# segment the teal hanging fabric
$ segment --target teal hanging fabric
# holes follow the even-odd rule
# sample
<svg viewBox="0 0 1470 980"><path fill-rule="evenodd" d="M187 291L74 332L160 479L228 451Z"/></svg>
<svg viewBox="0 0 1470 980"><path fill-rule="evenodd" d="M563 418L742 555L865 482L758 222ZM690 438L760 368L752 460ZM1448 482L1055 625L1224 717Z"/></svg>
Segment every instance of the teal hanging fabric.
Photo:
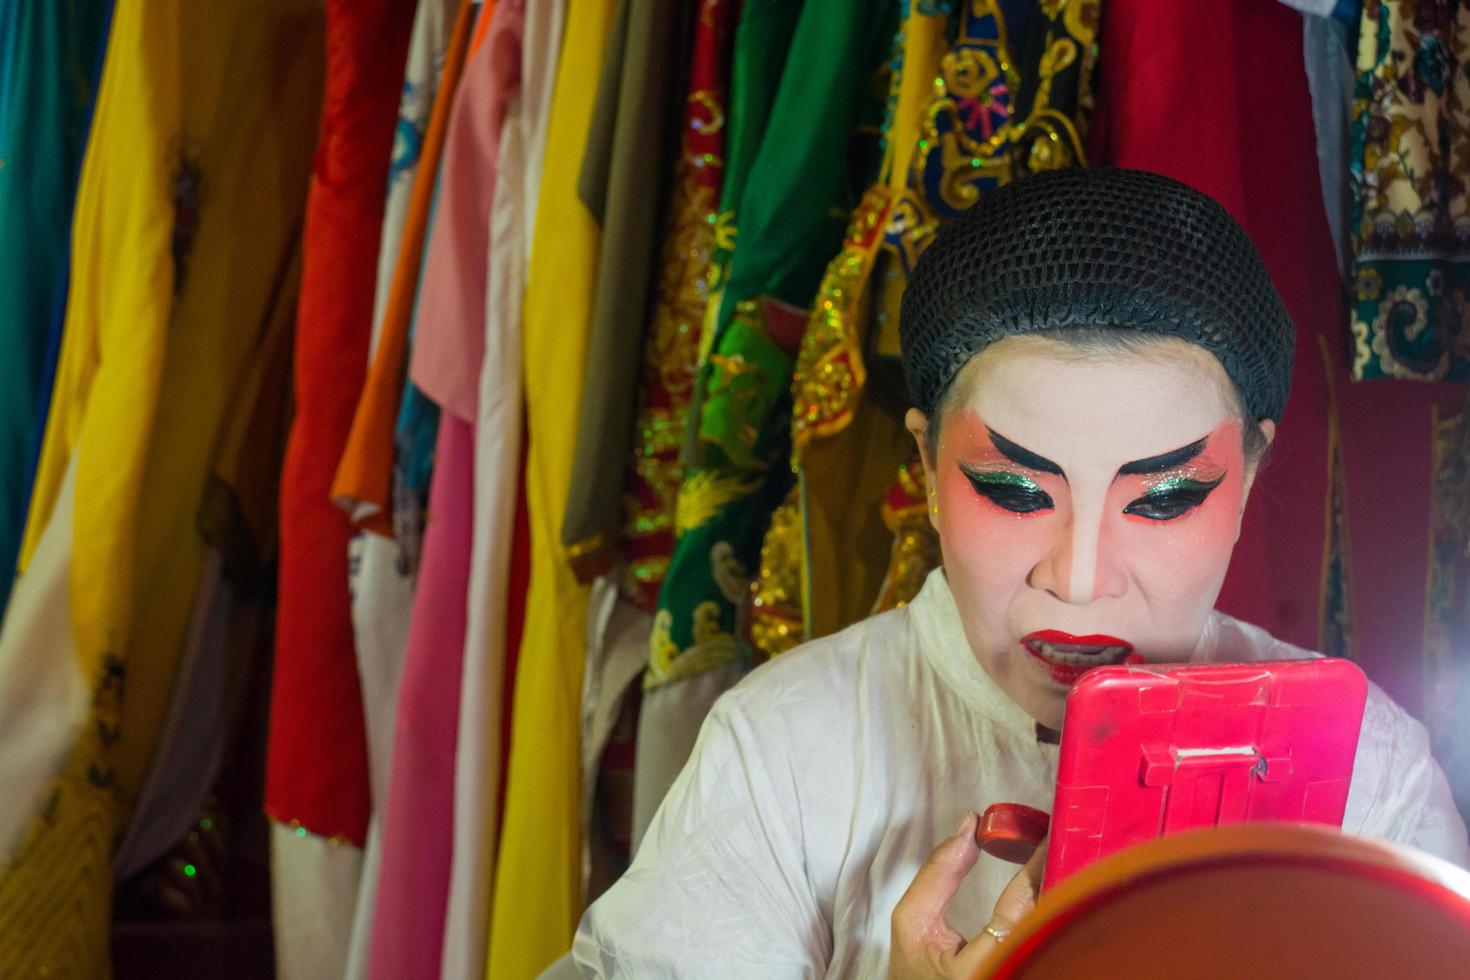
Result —
<svg viewBox="0 0 1470 980"><path fill-rule="evenodd" d="M72 209L112 7L112 0L0 0L0 353L0 550L0 610L8 598L19 541L26 516L37 448L47 409L65 303Z"/></svg>

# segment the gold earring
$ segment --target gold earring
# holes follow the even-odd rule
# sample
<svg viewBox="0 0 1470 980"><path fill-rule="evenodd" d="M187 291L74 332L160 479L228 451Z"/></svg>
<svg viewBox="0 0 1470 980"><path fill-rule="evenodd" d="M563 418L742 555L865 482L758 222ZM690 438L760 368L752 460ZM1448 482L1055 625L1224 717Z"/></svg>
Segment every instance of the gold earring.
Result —
<svg viewBox="0 0 1470 980"><path fill-rule="evenodd" d="M931 515L938 516L939 511L937 501L937 493L931 488L929 491L930 505Z"/></svg>

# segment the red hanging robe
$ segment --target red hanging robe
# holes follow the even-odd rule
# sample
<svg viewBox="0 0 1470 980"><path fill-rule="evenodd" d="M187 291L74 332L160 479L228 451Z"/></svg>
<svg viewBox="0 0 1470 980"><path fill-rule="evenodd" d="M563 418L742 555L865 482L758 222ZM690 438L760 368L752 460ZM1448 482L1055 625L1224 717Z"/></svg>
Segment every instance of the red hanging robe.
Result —
<svg viewBox="0 0 1470 980"><path fill-rule="evenodd" d="M371 329L373 295L388 168L415 0L328 0L328 79L306 218L303 280L298 308L295 365L296 414L284 464L280 506L281 553L275 660L267 765L266 810L275 820L297 824L322 837L343 837L361 846L370 809L365 733L348 598L347 548L352 529L347 515L329 499L330 484L343 451L363 382Z"/></svg>
<svg viewBox="0 0 1470 980"><path fill-rule="evenodd" d="M1341 316L1336 261L1321 204L1310 102L1302 59L1302 16L1272 0L1196 0L1164 5L1149 0L1107 0L1101 37L1096 163L1155 171L1180 180L1218 199L1245 228L1259 250L1298 330L1292 393L1269 462L1255 486L1219 607L1291 643L1318 650L1326 518L1328 512L1329 376L1339 357Z"/></svg>

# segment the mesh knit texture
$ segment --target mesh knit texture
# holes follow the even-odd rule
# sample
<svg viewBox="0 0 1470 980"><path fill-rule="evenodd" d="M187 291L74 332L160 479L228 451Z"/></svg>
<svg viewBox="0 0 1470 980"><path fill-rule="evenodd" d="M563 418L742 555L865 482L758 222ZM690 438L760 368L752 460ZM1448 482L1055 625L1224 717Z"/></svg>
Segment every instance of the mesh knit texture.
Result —
<svg viewBox="0 0 1470 980"><path fill-rule="evenodd" d="M1234 382L1252 419L1279 420L1289 392L1296 331L1257 251L1230 213L1211 198L1170 178L1135 170L1070 168L1025 176L987 195L940 232L916 263L901 303L900 322L903 369L913 404L930 416L967 360L1006 336L1080 328L1106 328L1177 337L1212 352Z"/></svg>

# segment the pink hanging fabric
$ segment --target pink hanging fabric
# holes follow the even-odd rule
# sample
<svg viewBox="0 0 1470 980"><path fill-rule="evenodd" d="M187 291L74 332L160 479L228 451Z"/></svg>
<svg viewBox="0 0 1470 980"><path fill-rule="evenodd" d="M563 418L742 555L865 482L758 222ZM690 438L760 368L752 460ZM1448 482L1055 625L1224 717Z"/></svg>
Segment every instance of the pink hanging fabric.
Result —
<svg viewBox="0 0 1470 980"><path fill-rule="evenodd" d="M490 221L502 124L520 77L520 43L525 4L519 0L503 0L495 6L486 39L467 64L452 110L420 295L411 378L442 409L424 544L398 704L391 777L382 833L382 848L368 977L378 980L439 975L453 850L454 776L464 658L474 505L474 455L479 375L485 347L486 280L491 242Z"/></svg>

